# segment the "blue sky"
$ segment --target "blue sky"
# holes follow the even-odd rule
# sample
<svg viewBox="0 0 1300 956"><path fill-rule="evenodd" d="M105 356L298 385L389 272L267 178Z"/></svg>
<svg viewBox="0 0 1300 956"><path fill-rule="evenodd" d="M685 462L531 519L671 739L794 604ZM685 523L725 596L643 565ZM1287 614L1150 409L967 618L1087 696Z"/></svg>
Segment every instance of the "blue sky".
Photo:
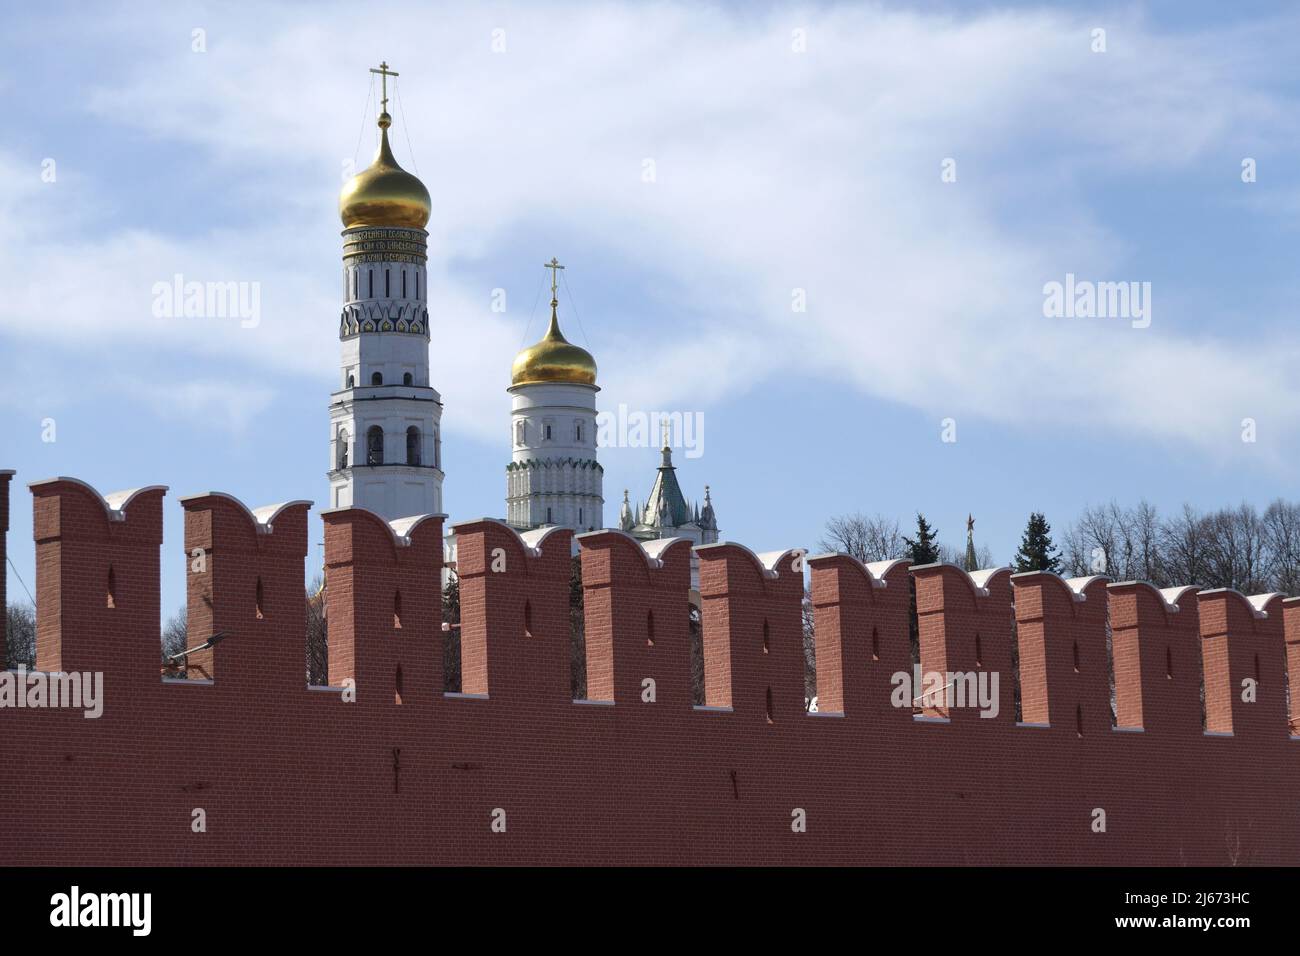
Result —
<svg viewBox="0 0 1300 956"><path fill-rule="evenodd" d="M526 3L522 4L285 6L49 4L9 12L0 39L0 99L7 121L0 161L0 467L17 468L10 551L25 582L33 584L28 481L63 473L107 491L153 483L169 485L163 610L183 600L179 496L208 489L231 492L252 506L299 497L326 501L327 397L337 378L340 245L336 198L347 162L365 166L374 144L367 69L385 58L401 73L393 148L433 194L429 265L433 382L444 396L445 504L453 520L501 513L509 448L507 379L514 352L542 330L531 306L551 255L568 264L564 328L598 358L602 406L704 413L704 457L679 464L689 497L711 484L724 536L761 550L815 544L828 517L855 510L909 518L919 508L954 546L973 511L979 543L1009 559L1031 508L1062 530L1087 503L1148 499L1164 510L1296 496L1300 342L1295 330L1300 209L1300 10L1286 3L730 5ZM1043 317L1043 285L1065 278L1152 283L1152 323ZM259 282L262 320L153 318L150 289L180 272L189 280ZM606 522L614 521L623 487L644 498L658 457L652 449L605 449ZM943 419L956 419L957 442L940 441ZM1245 157L1257 161L1257 182L1241 182ZM1242 419L1256 420L1257 441L1241 441ZM507 290L506 312L491 311L493 289ZM941 182L941 163L956 160L957 181ZM1106 30L1106 52L1091 51L1093 29ZM806 290L807 311L791 310L793 289ZM55 419L57 441L41 441L44 419Z"/></svg>

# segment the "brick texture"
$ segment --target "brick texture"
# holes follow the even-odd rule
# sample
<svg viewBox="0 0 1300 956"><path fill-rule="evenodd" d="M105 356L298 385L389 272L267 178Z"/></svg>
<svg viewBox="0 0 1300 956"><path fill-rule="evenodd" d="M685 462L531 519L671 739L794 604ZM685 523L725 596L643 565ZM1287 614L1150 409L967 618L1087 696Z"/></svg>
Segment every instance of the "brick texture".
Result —
<svg viewBox="0 0 1300 956"><path fill-rule="evenodd" d="M590 701L570 700L568 599L572 540L566 530L522 536L488 519L456 526L462 607L463 694L444 695L438 585L442 559L442 517L393 526L360 509L324 513L331 688L306 687L303 586L309 515L305 502L254 511L217 492L183 499L186 565L191 645L218 630L228 636L188 664L192 681L159 680L159 582L163 489L106 498L71 478L33 484L40 666L104 672L104 716L90 721L77 710L0 708L0 832L0 864L971 864L1196 865L1300 863L1298 741L1289 735L1283 680L1300 666L1300 610L1278 596L1256 608L1235 593L1183 591L1172 599L1145 585L1090 581L1078 591L1049 574L973 578L950 566L862 565L840 554L807 559L816 629L820 713L804 713L801 610L806 564L801 552L757 555L734 543L698 548L707 705L691 706L689 637L690 551L684 542L647 547L611 530L580 536ZM912 671L907 617L914 580L925 668L1000 672L999 715L991 719L954 707L923 714L890 705L894 674ZM1023 716L1016 724L1011 666L1014 616ZM1118 718L1110 720L1106 622L1110 621ZM1258 680L1257 702L1240 700L1244 679ZM194 809L206 811L206 833L191 830ZM1105 810L1106 832L1093 832L1094 810ZM1201 671L1206 672L1206 727L1202 730Z"/></svg>

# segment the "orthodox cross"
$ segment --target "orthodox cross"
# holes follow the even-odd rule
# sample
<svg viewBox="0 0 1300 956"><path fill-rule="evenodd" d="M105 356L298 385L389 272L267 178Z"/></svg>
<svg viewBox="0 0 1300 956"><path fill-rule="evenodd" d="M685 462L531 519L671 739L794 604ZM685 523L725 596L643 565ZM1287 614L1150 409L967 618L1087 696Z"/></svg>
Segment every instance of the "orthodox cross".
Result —
<svg viewBox="0 0 1300 956"><path fill-rule="evenodd" d="M552 269L552 298L557 299L557 293L558 271L562 270L566 267L558 263L558 259L554 257L551 262L544 264L544 268Z"/></svg>
<svg viewBox="0 0 1300 956"><path fill-rule="evenodd" d="M388 70L386 61L382 61L379 69L370 68L369 72L381 75L382 89L382 111L386 113L388 100L386 90L386 81L389 76L397 77L399 73Z"/></svg>

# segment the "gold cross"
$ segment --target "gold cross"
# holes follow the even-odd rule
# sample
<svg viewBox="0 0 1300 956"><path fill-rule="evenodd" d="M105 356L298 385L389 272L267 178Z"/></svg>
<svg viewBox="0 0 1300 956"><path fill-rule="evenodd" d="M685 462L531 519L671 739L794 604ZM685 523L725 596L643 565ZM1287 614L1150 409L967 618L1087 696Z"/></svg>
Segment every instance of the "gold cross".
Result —
<svg viewBox="0 0 1300 956"><path fill-rule="evenodd" d="M550 263L544 264L544 267L552 270L552 298L555 299L557 294L557 283L558 271L566 268L558 263L558 259L554 257Z"/></svg>
<svg viewBox="0 0 1300 956"><path fill-rule="evenodd" d="M382 79L382 111L387 113L387 104L388 100L386 90L386 82L388 76L396 77L400 74L389 70L386 61L382 61L380 69L370 68L370 72L376 74L380 74Z"/></svg>

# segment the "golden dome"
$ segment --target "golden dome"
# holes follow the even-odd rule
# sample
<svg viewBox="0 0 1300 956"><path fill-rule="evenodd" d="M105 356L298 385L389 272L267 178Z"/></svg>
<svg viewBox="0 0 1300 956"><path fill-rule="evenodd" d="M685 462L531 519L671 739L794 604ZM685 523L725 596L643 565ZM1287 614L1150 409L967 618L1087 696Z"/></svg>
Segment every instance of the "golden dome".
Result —
<svg viewBox="0 0 1300 956"><path fill-rule="evenodd" d="M547 332L539 342L519 352L512 366L512 386L540 383L562 383L595 386L596 382L597 366L591 354L584 349L568 342L560 331L556 314L557 300L551 299L552 314Z"/></svg>
<svg viewBox="0 0 1300 956"><path fill-rule="evenodd" d="M378 121L381 131L381 141L374 160L370 166L352 178L341 191L339 202L339 212L345 228L358 227L395 227L422 229L427 225L431 212L430 194L422 182L399 166L390 149L387 131L392 119L387 112L382 112Z"/></svg>

